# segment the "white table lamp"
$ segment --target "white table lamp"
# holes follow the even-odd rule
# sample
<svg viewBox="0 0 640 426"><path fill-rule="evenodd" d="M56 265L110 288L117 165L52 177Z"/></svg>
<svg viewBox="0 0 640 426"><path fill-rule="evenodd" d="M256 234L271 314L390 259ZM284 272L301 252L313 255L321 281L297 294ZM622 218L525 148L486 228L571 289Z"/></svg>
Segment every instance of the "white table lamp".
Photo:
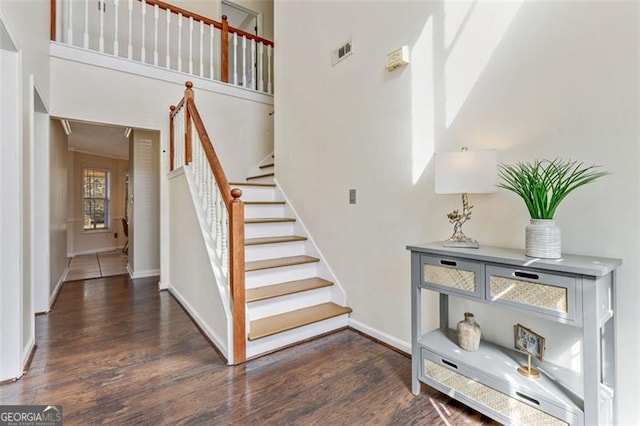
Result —
<svg viewBox="0 0 640 426"><path fill-rule="evenodd" d="M479 244L476 240L466 237L462 231L462 225L471 218L471 210L473 206L469 205L467 194L472 193L489 193L496 192L497 176L497 156L495 150L484 150L470 151L464 148L459 152L451 152L435 154L435 193L440 194L462 194L463 209L461 214L457 209L447 215L449 222L454 225L454 231L451 237L443 243L446 247L478 248Z"/></svg>

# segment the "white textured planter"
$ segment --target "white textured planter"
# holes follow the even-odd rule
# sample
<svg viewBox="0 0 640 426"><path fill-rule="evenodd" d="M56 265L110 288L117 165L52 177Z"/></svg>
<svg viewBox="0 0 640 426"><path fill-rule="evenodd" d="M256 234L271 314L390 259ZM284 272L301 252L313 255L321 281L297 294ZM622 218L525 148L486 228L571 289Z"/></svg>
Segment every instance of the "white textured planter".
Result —
<svg viewBox="0 0 640 426"><path fill-rule="evenodd" d="M525 243L526 241L525 256L550 259L561 258L561 231L559 227L555 225L555 221L550 219L531 219L531 223L526 228L526 234Z"/></svg>

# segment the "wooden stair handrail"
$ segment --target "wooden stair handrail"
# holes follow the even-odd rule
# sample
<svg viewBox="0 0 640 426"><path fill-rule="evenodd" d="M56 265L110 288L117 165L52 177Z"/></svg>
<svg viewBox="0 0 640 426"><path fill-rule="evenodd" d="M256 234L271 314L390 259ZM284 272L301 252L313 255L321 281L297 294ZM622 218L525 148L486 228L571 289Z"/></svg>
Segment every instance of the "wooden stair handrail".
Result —
<svg viewBox="0 0 640 426"><path fill-rule="evenodd" d="M185 107L185 132L184 136L185 150L185 164L189 164L191 160L191 124L195 127L197 133L206 158L222 196L223 201L228 212L229 226L229 240L228 244L229 256L229 280L232 306L233 322L233 342L234 364L238 364L246 361L246 312L245 267L244 204L241 199L242 191L237 188L231 188L200 115L194 100L193 83L187 80L184 97L176 106L170 106L170 170L174 169L174 117L181 108Z"/></svg>

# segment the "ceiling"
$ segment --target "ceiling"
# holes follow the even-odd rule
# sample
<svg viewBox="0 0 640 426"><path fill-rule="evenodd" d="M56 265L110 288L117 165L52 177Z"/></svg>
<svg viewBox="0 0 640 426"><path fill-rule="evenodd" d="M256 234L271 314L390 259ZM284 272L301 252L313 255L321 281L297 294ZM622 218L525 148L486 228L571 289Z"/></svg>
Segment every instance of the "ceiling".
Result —
<svg viewBox="0 0 640 426"><path fill-rule="evenodd" d="M68 149L72 151L76 151L85 153L128 160L129 158L129 140L125 135L126 127L106 125L101 125L83 122L69 121L71 133L68 137Z"/></svg>

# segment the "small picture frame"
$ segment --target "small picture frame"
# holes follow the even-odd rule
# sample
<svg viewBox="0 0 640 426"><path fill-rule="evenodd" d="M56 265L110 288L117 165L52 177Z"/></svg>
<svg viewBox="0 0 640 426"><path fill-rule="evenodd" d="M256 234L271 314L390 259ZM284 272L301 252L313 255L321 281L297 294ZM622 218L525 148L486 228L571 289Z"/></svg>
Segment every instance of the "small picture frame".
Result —
<svg viewBox="0 0 640 426"><path fill-rule="evenodd" d="M516 324L514 327L514 344L516 349L532 356L542 361L543 359L545 348L545 338L520 324Z"/></svg>

